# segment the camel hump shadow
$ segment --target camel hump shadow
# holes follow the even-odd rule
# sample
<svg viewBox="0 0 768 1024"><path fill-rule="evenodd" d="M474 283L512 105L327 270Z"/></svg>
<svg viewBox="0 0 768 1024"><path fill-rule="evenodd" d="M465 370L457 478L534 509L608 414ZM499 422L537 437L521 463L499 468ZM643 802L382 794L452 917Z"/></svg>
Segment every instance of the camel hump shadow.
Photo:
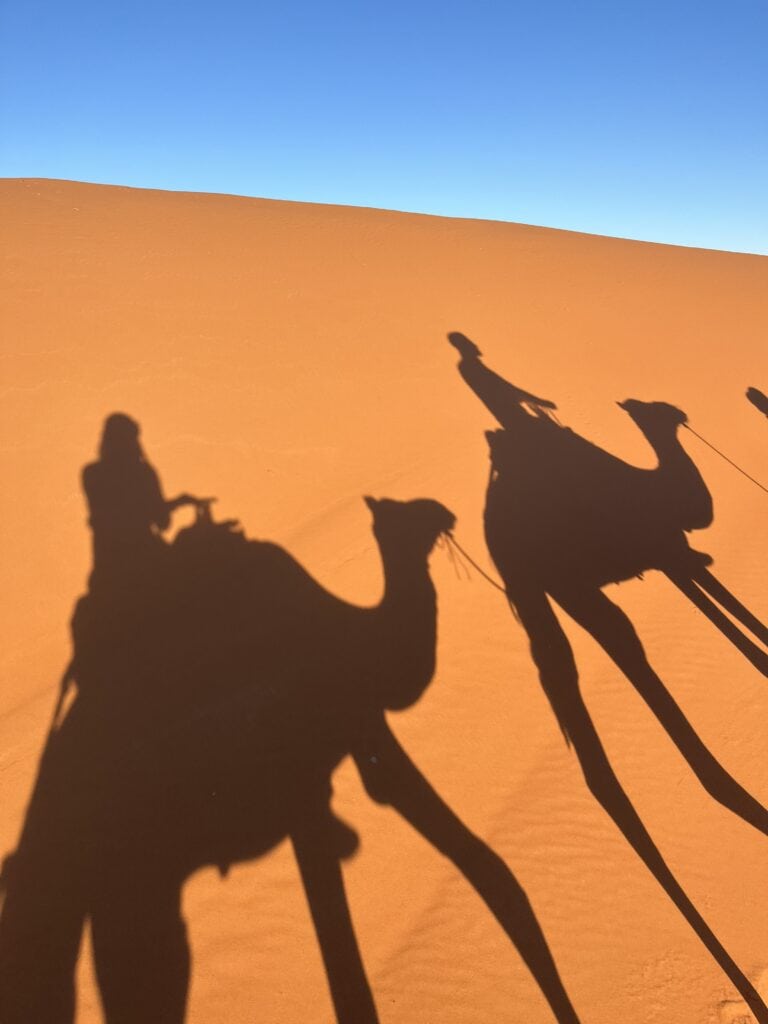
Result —
<svg viewBox="0 0 768 1024"><path fill-rule="evenodd" d="M712 563L710 556L692 550L685 533L709 526L713 518L712 498L702 476L677 439L677 428L686 421L683 413L670 404L629 400L620 404L636 423L656 453L658 465L650 470L628 464L575 432L552 421L523 413L512 428L487 432L492 470L485 520L494 559L508 566L504 577L514 580L517 573L542 582L548 592L575 585L600 587L640 576L650 570L693 572Z"/></svg>
<svg viewBox="0 0 768 1024"><path fill-rule="evenodd" d="M195 866L233 862L262 853L256 823L262 824L266 841L272 841L267 823L277 809L284 828L292 807L303 806L305 790L318 779L329 785L330 774L370 719L418 700L434 673L436 599L426 560L437 536L453 527L454 517L436 501L401 502L369 500L385 576L385 595L375 607L358 607L334 596L315 580L285 549L271 542L247 539L233 522L215 523L207 510L177 536L157 560L150 590L104 583L78 602L73 620L74 672L79 691L70 715L61 722L59 734L78 728L95 731L98 717L110 739L101 773L111 800L116 794L147 820L130 819L134 836L140 832L148 849L166 842L169 849L156 855L185 859ZM174 829L156 828L163 806L176 807ZM207 850L204 836L216 836L216 850ZM238 840L246 806L250 823Z"/></svg>

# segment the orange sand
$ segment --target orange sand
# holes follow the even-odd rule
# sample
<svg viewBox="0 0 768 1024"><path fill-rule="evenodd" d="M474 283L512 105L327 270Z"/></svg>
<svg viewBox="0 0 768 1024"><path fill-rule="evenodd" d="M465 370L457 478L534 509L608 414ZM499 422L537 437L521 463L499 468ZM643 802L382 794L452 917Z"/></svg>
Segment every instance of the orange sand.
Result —
<svg viewBox="0 0 768 1024"><path fill-rule="evenodd" d="M458 515L457 539L487 568L481 519L488 462L483 431L494 422L461 380L445 332L460 329L478 342L490 366L514 383L557 401L561 420L629 462L652 467L653 454L616 399L664 399L687 411L692 425L759 478L767 477L768 424L743 397L748 384L768 390L768 259L656 245L516 225L209 195L179 194L53 181L15 180L0 184L6 273L3 305L2 684L0 691L0 851L15 846L69 647L68 619L88 573L90 549L78 473L93 455L104 416L117 408L135 416L168 495L184 490L219 496L218 515L239 517L250 535L279 541L333 592L363 604L378 600L382 575L362 495L438 498ZM478 577L462 580L439 549L431 560L440 603L438 675L418 706L389 719L411 756L455 811L504 858L526 889L583 1024L734 1024L743 1013L725 977L588 791L541 691L524 636L499 594ZM467 882L392 811L372 804L348 762L335 774L335 807L360 833L363 845L344 871L358 935L383 1024L544 1024L554 1018L519 956ZM677 876L740 966L768 994L768 841L709 798L640 698L591 638L564 619L580 665L583 690L616 771ZM184 892L194 960L188 1024L332 1022L334 1013L291 850L285 845L259 861L236 867L224 882L213 870L196 875ZM706 743L746 788L768 803L768 683L663 577L653 574L609 591L632 618L651 661ZM768 498L688 433L682 439L713 492L716 523L693 543L715 556L715 572L759 615L768 616L764 579ZM78 1024L101 1020L86 946L80 967Z"/></svg>

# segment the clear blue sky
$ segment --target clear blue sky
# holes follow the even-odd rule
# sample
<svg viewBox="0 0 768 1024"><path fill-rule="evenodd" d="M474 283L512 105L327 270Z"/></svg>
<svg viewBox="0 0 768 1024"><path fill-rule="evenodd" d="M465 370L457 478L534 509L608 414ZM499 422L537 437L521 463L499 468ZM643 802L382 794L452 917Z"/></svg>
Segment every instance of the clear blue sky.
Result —
<svg viewBox="0 0 768 1024"><path fill-rule="evenodd" d="M0 36L0 175L48 177L369 206L523 222L688 245L768 253L768 3L764 0L605 0L461 0L356 0L285 0L281 3L201 0L2 0Z"/></svg>

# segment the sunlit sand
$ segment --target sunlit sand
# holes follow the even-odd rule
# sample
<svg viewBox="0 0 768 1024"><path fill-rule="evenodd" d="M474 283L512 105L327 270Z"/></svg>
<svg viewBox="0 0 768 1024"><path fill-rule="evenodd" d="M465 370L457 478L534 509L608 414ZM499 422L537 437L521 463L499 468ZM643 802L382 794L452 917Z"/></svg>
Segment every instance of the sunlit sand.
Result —
<svg viewBox="0 0 768 1024"><path fill-rule="evenodd" d="M760 404L745 391L768 392L768 261L761 257L649 244L517 225L213 195L172 193L54 181L12 180L0 183L5 279L3 306L2 686L0 692L0 853L16 847L70 650L69 622L91 568L91 545L79 471L94 459L104 418L118 409L133 417L166 494L215 495L217 518L238 518L247 536L283 546L330 592L357 605L374 606L383 592L381 564L364 496L436 499L456 515L455 538L493 580L499 578L484 544L483 512L489 469L488 431L500 425L462 379L447 333L462 332L480 347L489 368L530 395L555 404L558 421L625 463L651 470L657 463L652 447L617 401L665 402L686 413L690 426L762 484L768 483L768 430ZM389 725L411 759L464 825L499 855L527 894L567 992L584 1024L751 1021L739 994L591 793L541 687L525 633L497 589L443 545L429 559L438 602L437 669L419 702L388 714ZM358 832L360 848L342 865L353 923L380 1020L386 1024L550 1023L553 1013L519 953L462 873L393 810L370 799L349 757L334 774L333 811ZM734 961L763 995L768 967L768 838L708 794L625 675L590 634L559 612L578 667L581 692L617 777L674 875ZM263 857L234 864L227 874L207 865L186 884L182 901L193 955L188 1024L252 1021L331 1024L336 1018L291 846L285 841ZM707 748L755 801L768 805L768 683L751 648L739 647L657 567L604 591L632 622L649 662ZM712 557L711 573L765 624L768 495L683 427L677 437L713 497L714 522L689 534L692 547ZM87 937L78 966L78 1024L102 1020ZM169 536L193 514L180 510Z"/></svg>

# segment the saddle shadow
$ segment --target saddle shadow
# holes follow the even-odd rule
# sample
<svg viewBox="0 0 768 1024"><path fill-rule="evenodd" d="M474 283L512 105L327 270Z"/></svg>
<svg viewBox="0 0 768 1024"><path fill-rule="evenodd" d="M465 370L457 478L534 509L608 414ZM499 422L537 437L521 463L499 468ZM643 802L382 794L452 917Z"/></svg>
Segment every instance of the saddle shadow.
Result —
<svg viewBox="0 0 768 1024"><path fill-rule="evenodd" d="M486 499L485 528L488 549L504 583L508 600L526 631L540 679L566 740L573 745L589 788L672 899L762 1023L768 1022L768 1011L753 986L735 964L673 876L614 773L580 692L578 671L570 644L550 600L593 636L638 691L707 790L719 803L768 836L768 811L731 776L707 748L648 661L640 639L627 615L603 593L603 587L656 569L666 574L764 674L768 669L767 654L739 630L711 599L715 599L759 638L766 639L765 627L709 572L710 557L691 550L685 532L709 526L713 517L711 497L698 471L676 437L685 415L665 403L620 402L657 453L658 467L650 471L631 466L556 422L553 403L513 386L483 364L479 349L469 338L455 332L448 339L460 354L460 375L504 429L487 433L491 454L491 470Z"/></svg>
<svg viewBox="0 0 768 1024"><path fill-rule="evenodd" d="M224 877L232 864L255 860L286 839L292 843L340 1024L374 1024L379 1019L346 899L341 862L355 853L359 837L331 811L332 772L351 754L370 798L393 807L464 875L507 933L535 977L560 1024L579 1024L537 920L523 889L501 859L449 809L405 752L387 723L386 714L417 702L435 673L437 602L427 560L437 539L452 528L455 517L442 505L426 498L410 502L367 499L384 570L385 594L375 607L357 607L327 592L284 548L244 537L233 522L213 523L209 503L184 495L169 502L138 444L138 426L112 422L118 445L83 473L94 533L94 566L88 593L77 603L72 622L74 652L41 761L18 847L4 869L5 898L0 921L0 1018L6 1024L72 1024L75 1011L75 973L84 926L90 923L97 981L106 1023L183 1024L192 963L181 907L183 884L198 869L215 865ZM198 519L168 544L161 538L173 507L195 502Z"/></svg>

